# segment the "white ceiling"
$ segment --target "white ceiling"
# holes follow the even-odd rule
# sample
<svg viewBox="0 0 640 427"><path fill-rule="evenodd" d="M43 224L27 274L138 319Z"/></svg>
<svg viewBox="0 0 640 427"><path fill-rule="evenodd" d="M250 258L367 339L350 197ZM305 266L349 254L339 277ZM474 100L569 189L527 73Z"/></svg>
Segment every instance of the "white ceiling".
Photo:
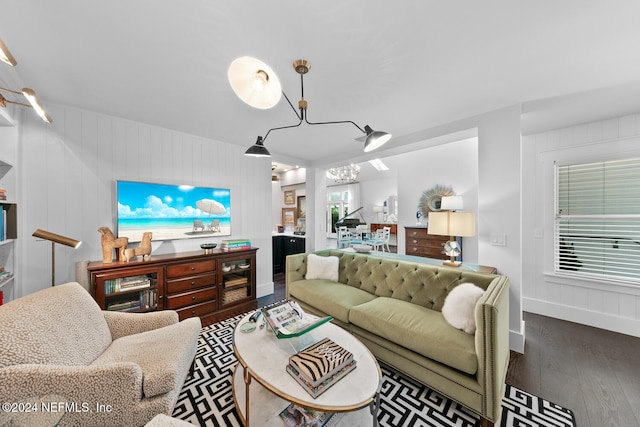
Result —
<svg viewBox="0 0 640 427"><path fill-rule="evenodd" d="M270 128L298 122L285 99L271 110L256 110L241 102L231 90L226 77L228 64L237 57L247 55L262 59L274 69L294 106L300 96L299 77L290 64L299 57L311 61L311 71L304 77L309 121L353 120L361 127L368 125L400 137L444 123L518 103L539 122L541 111L557 98L579 111L586 103L566 103L567 96L616 89L622 97L639 93L619 88L640 88L640 57L638 53L640 4L637 0L597 1L588 0L484 1L367 1L253 0L237 1L193 0L186 1L114 0L101 2L81 0L0 0L0 35L18 61L15 71L21 84L35 89L45 104L61 104L91 110L248 147ZM265 144L275 157L304 165L320 165L361 155L362 143L353 140L362 134L352 125L312 126L302 124L299 128L271 132ZM6 75L8 66L0 63L0 78ZM636 96L628 108L638 108ZM604 105L595 105L596 116Z"/></svg>

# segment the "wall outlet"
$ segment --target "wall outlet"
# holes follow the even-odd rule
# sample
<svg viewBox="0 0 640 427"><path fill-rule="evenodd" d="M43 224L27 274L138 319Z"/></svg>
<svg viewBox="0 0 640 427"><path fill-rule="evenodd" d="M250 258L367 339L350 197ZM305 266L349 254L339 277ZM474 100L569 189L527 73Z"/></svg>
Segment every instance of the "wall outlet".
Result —
<svg viewBox="0 0 640 427"><path fill-rule="evenodd" d="M506 246L506 234L496 233L491 233L490 236L490 244L496 246Z"/></svg>

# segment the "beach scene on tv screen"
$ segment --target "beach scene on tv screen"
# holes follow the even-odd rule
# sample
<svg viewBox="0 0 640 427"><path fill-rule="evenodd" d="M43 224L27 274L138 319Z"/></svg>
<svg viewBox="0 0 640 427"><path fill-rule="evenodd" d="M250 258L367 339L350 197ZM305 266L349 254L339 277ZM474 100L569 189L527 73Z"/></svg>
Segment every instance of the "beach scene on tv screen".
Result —
<svg viewBox="0 0 640 427"><path fill-rule="evenodd" d="M172 240L190 238L201 238L231 235L230 212L230 189L200 187L184 185L174 185L121 181L117 181L117 237L127 237L131 243L141 241L144 232L152 232L152 240Z"/></svg>

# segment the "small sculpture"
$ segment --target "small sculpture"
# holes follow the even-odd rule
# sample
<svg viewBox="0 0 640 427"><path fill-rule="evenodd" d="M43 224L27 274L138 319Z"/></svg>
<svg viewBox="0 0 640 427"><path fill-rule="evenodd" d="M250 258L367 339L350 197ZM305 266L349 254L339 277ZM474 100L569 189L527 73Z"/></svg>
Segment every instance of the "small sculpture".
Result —
<svg viewBox="0 0 640 427"><path fill-rule="evenodd" d="M124 261L128 263L131 259L137 256L142 256L142 259L145 260L145 256L150 258L151 249L152 232L144 232L140 245L136 248L129 248L125 249L124 254Z"/></svg>
<svg viewBox="0 0 640 427"><path fill-rule="evenodd" d="M115 238L115 237L109 227L101 227L97 230L101 233L101 241L103 256L103 263L113 263L112 252L116 248L116 260L120 261L124 261L124 252L128 244L128 237Z"/></svg>

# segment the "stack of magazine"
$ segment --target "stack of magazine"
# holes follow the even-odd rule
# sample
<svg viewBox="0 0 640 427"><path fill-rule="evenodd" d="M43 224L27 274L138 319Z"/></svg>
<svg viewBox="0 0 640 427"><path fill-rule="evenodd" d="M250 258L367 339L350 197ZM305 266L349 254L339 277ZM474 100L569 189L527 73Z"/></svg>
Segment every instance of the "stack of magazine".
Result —
<svg viewBox="0 0 640 427"><path fill-rule="evenodd" d="M354 359L353 354L328 338L325 338L320 341L298 352L290 357L286 370L311 396L315 398L332 386L354 369L356 368L356 360Z"/></svg>
<svg viewBox="0 0 640 427"><path fill-rule="evenodd" d="M335 426L344 413L336 413L324 412L307 408L291 403L282 411L279 415L282 420L287 427L331 427Z"/></svg>
<svg viewBox="0 0 640 427"><path fill-rule="evenodd" d="M300 336L321 325L332 320L332 316L322 317L322 318L305 313L296 301L290 300L284 301L261 309L267 323L272 329L278 338L291 338Z"/></svg>

